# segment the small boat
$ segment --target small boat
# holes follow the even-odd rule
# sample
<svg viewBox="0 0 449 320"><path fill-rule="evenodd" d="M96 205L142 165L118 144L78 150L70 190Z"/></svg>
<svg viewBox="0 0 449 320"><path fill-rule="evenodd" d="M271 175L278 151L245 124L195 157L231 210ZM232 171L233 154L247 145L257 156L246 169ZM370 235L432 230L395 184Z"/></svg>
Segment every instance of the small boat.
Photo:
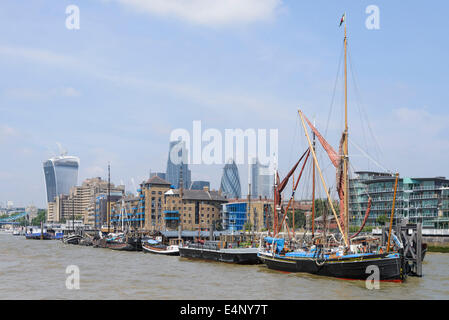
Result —
<svg viewBox="0 0 449 320"><path fill-rule="evenodd" d="M93 239L93 246L97 248L108 248L113 250L130 251L142 251L142 243L140 237L126 236L122 234L110 234L106 237L102 237L102 236L98 239Z"/></svg>
<svg viewBox="0 0 449 320"><path fill-rule="evenodd" d="M63 242L67 244L73 244L78 245L80 241L83 237L81 235L77 234L71 234L63 236Z"/></svg>
<svg viewBox="0 0 449 320"><path fill-rule="evenodd" d="M29 233L25 234L25 238L27 239L38 240L52 240L52 235L46 232L45 232L42 234L41 232L38 232L34 233Z"/></svg>
<svg viewBox="0 0 449 320"><path fill-rule="evenodd" d="M258 248L229 247L225 248L221 248L221 241L204 241L193 243L179 247L179 252L181 257L193 258L200 259L240 264L259 264L260 262L258 255Z"/></svg>
<svg viewBox="0 0 449 320"><path fill-rule="evenodd" d="M25 235L25 231L20 229L14 229L12 233L12 235L17 236L21 236Z"/></svg>
<svg viewBox="0 0 449 320"><path fill-rule="evenodd" d="M153 239L142 240L142 249L146 252L163 255L177 256L181 255L179 253L179 246L182 245L182 239L174 239L170 240L170 244L166 245L157 240Z"/></svg>

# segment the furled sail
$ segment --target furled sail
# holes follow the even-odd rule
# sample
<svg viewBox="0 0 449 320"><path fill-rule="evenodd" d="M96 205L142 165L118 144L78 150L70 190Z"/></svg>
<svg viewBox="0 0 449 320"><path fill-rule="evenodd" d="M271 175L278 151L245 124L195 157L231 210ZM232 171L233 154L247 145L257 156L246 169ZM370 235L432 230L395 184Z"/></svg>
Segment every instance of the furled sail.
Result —
<svg viewBox="0 0 449 320"><path fill-rule="evenodd" d="M309 149L308 148L305 152L283 180L278 186L276 190L275 191L277 195L277 205L280 205L281 203L281 194L282 192L285 188L291 176L292 176L299 164L303 159L306 155L308 153ZM279 176L277 176L278 181L279 180Z"/></svg>
<svg viewBox="0 0 449 320"><path fill-rule="evenodd" d="M369 197L368 204L364 219L362 224L360 228L355 234L350 237L351 239L359 235L360 233L363 229L366 223L370 213L371 209L371 205L372 201L371 197Z"/></svg>

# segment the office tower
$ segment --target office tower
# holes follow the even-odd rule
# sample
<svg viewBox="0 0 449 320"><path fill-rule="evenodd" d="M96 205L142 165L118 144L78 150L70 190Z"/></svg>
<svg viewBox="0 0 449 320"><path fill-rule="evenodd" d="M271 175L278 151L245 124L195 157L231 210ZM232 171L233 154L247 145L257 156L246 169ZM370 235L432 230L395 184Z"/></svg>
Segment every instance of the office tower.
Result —
<svg viewBox="0 0 449 320"><path fill-rule="evenodd" d="M237 166L233 160L230 160L225 166L223 170L223 176L222 176L220 189L223 195L229 199L233 198L234 199L241 198L241 188L239 175Z"/></svg>
<svg viewBox="0 0 449 320"><path fill-rule="evenodd" d="M164 180L166 180L166 173L164 172L150 172L150 177L148 178L151 178L155 176L157 176Z"/></svg>
<svg viewBox="0 0 449 320"><path fill-rule="evenodd" d="M210 189L210 182L208 181L193 181L190 187L191 190L204 190L205 186L206 187Z"/></svg>
<svg viewBox="0 0 449 320"><path fill-rule="evenodd" d="M251 167L251 194L252 198L260 198L258 197L267 198L273 198L273 193L274 173L271 169L269 165L264 165L260 164L257 158L254 158Z"/></svg>
<svg viewBox="0 0 449 320"><path fill-rule="evenodd" d="M47 202L54 202L56 197L62 194L68 195L72 187L76 186L78 177L79 158L71 156L62 155L50 159L44 162L43 166L44 170L47 194Z"/></svg>
<svg viewBox="0 0 449 320"><path fill-rule="evenodd" d="M185 142L179 140L170 142L169 153L167 164L166 180L172 184L175 188L179 188L181 175L180 174L182 168L182 175L183 185L184 189L188 189L191 184L191 172L188 168L188 153L186 147Z"/></svg>

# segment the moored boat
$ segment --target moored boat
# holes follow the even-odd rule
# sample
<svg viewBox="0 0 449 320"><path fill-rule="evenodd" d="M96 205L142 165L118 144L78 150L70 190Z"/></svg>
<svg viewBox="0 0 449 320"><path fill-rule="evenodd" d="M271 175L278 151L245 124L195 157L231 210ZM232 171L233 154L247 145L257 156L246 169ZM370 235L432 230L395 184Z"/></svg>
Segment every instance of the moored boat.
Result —
<svg viewBox="0 0 449 320"><path fill-rule="evenodd" d="M81 235L77 234L71 234L63 236L62 241L67 244L73 244L78 245L81 240L83 237Z"/></svg>
<svg viewBox="0 0 449 320"><path fill-rule="evenodd" d="M389 253L385 252L356 253L346 252L343 247L337 248L332 250L326 249L321 246L312 246L311 250L303 249L288 252L284 252L284 239L275 239L275 241L269 240L271 243L275 242L276 246L270 250L263 250L259 251L258 255L261 260L268 268L286 272L303 272L323 276L334 277L343 279L366 280L375 270L379 271L379 280L384 281L402 281L406 276L404 265L404 260L401 254L397 252L393 252Z"/></svg>
<svg viewBox="0 0 449 320"><path fill-rule="evenodd" d="M142 240L142 248L144 252L148 252L150 253L163 255L178 256L180 255L179 250L179 245L183 243L181 239L181 243L172 243L168 245L166 245L156 240L152 239Z"/></svg>
<svg viewBox="0 0 449 320"><path fill-rule="evenodd" d="M222 248L219 241L207 241L203 242L198 242L179 247L179 252L181 257L209 260L220 262L224 262L240 264L259 264L260 262L258 255L258 248L245 248L241 247L233 248Z"/></svg>
<svg viewBox="0 0 449 320"><path fill-rule="evenodd" d="M345 105L344 130L341 137L338 152L334 150L301 111L299 111L300 118L308 144L308 149L282 181L279 180L279 174L275 172L274 195L274 201L273 238L265 238L264 246L260 246L259 257L270 269L291 272L304 272L318 275L349 279L361 279L365 280L371 275L375 273L378 280L401 281L405 279L409 270L405 263L402 243L392 232L393 219L395 210L396 196L399 174L396 175L387 245L385 247L368 244L368 239L355 238L361 233L370 214L372 198L366 191L367 203L365 216L358 231L350 236L350 214L349 205L350 201L349 178L348 128L347 77L347 42L345 14L339 25L345 24L344 50L345 64ZM311 233L313 239L299 243L292 239L288 229L289 243L278 236L282 227L288 228L286 218L309 156L313 159L312 175L313 179L312 192ZM341 236L339 240L334 239L332 243L328 241L326 227L322 236L317 236L314 229L315 213L315 170L318 171L327 200L327 205L333 215L335 226ZM317 138L336 170L336 187L340 205L339 212L334 208L334 201L326 184L316 155L315 138ZM297 181L293 185L292 195L285 209L282 203L282 193L288 182L303 159L303 165ZM307 125L313 133L313 143L309 135ZM389 239L393 235L393 244Z"/></svg>
<svg viewBox="0 0 449 320"><path fill-rule="evenodd" d="M130 236L122 234L110 234L106 237L102 237L93 240L93 246L97 248L108 248L113 250L130 251L142 251L142 243L139 237Z"/></svg>

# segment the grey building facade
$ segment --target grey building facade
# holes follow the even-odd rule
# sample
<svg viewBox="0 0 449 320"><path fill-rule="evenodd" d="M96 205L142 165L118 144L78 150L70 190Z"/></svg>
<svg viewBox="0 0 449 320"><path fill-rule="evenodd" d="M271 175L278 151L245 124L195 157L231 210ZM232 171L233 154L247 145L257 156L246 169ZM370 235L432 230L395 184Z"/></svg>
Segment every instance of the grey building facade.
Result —
<svg viewBox="0 0 449 320"><path fill-rule="evenodd" d="M169 148L169 154L167 162L166 180L171 183L174 188L180 188L181 172L182 174L183 188L188 189L191 184L191 172L188 167L188 154L186 146L184 141L171 141Z"/></svg>

